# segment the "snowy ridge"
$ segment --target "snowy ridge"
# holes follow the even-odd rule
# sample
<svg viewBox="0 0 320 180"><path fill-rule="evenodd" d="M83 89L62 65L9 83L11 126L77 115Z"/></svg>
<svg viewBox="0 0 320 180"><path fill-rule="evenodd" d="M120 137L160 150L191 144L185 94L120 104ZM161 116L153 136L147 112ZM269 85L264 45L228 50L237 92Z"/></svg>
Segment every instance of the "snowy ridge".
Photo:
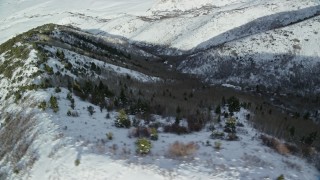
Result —
<svg viewBox="0 0 320 180"><path fill-rule="evenodd" d="M0 100L2 101L1 105L4 102L5 98L9 93L10 92L18 90L19 87L29 85L33 83L39 83L40 79L41 78L37 77L35 79L27 78L23 78L26 77L31 77L38 72L39 68L34 64L37 62L37 51L30 46L25 48L29 50L28 58L23 61L24 62L22 66L22 67L17 68L12 70L12 76L7 78L4 74L0 74L0 83L2 88L0 90L0 95L1 93ZM1 59L0 63L3 64L11 64L20 63L22 60L18 58L14 58L9 61L9 62L5 60L6 53L4 53L0 55ZM13 102L9 101L8 104L12 103ZM19 81L16 80L20 78L21 80ZM15 79L14 83L11 82Z"/></svg>

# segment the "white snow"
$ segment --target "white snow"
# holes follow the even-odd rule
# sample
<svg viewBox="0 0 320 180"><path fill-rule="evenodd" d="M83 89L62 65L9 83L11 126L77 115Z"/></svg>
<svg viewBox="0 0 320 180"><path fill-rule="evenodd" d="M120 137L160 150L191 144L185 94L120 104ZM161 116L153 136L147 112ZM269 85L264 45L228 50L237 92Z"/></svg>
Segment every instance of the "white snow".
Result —
<svg viewBox="0 0 320 180"><path fill-rule="evenodd" d="M23 81L14 83L4 77L0 76L0 108L2 112L28 112L35 111L37 122L33 132L28 132L28 136L37 131L37 138L28 151L38 153L38 158L31 170L20 174L14 174L11 165L0 162L0 172L5 170L11 175L9 179L164 179L274 179L281 174L285 175L286 179L316 179L320 173L312 166L301 159L291 155L283 156L262 145L257 136L258 132L245 120L245 116L248 112L243 109L235 115L245 126L238 128L239 141L229 141L221 140L222 150L216 150L211 146L206 146L207 141L212 145L217 141L209 138L211 133L205 129L200 132L180 136L164 133L159 133L159 141L153 141L152 153L144 157L135 154L135 138L128 138L128 129L117 129L113 125L117 112L100 111L99 107L83 101L75 97L76 110L80 117L72 117L66 116L70 103L66 98L68 90L62 88L62 93L55 93L54 89L31 91L22 95L31 100L20 104L15 104L12 99L4 100L6 94L20 86L36 81L27 77L38 70L33 63L36 59L36 51L32 50L25 63ZM319 5L317 0L292 0L288 1L278 0L200 0L196 1L188 0L84 0L80 2L60 0L35 0L31 1L25 0L14 1L2 0L0 4L0 44L17 34L46 23L71 24L93 33L103 35L109 34L127 38L132 42L143 42L162 45L183 50L190 50L230 41L235 39L234 34L228 34L217 39L213 38L259 18L277 13L296 10ZM319 56L319 32L314 29L319 29L319 20L315 18L299 24L280 29L295 34L290 39L278 34L277 30L261 33L225 44L238 48L237 53L253 53L284 52L291 51L294 44L302 47L303 52L295 48L294 53L306 56ZM141 73L86 57L64 50L66 57L73 59L71 63L76 66L75 59L82 62L92 62L122 75L129 75L138 80L145 82L155 82L161 80ZM187 142L194 142L200 147L192 159L173 159L168 156L168 146L176 141ZM41 111L36 108L36 104L44 100L48 101L51 95L57 96L60 109L58 113L53 113L51 109ZM48 64L56 70L63 65L55 59L49 59ZM210 68L211 64L205 64L199 68L191 71L197 73ZM86 108L90 105L94 107L96 112L90 117ZM114 133L114 139L110 141L105 138L108 132ZM271 48L269 41L276 37L275 46ZM161 117L155 116L159 122L167 122ZM80 159L80 166L75 166L75 159ZM106 113L110 113L110 119L105 119ZM0 57L0 64L4 59L4 53ZM250 38L256 38L260 40L252 42ZM297 165L295 169L291 169L291 164ZM217 130L222 130L222 124ZM48 49L54 52L57 49ZM0 119L1 124L5 119ZM230 87L234 85L224 84Z"/></svg>
<svg viewBox="0 0 320 180"><path fill-rule="evenodd" d="M241 90L241 87L232 85L233 84L222 84L222 86L232 88L239 90Z"/></svg>
<svg viewBox="0 0 320 180"><path fill-rule="evenodd" d="M31 49L30 54L29 52L28 58L23 61L23 65L22 67L18 67L12 72L12 76L10 79L6 77L5 78L3 74L0 75L0 101L3 100L8 93L17 90L17 87L28 85L32 83L37 82L37 78L33 79L24 78L24 77L28 77L35 73L39 70L38 67L36 67L34 63L37 61L36 51L33 49ZM3 53L0 57L0 64L5 63L5 54L7 53ZM20 61L20 59L12 59L11 61L13 62ZM22 80L18 80L16 79L23 76ZM15 80L15 83L12 83L13 80ZM0 108L1 110L1 105Z"/></svg>
<svg viewBox="0 0 320 180"><path fill-rule="evenodd" d="M4 11L0 14L1 32L0 42L4 41L16 34L45 23L72 24L93 33L101 34L105 33L125 37L135 42L144 42L172 47L182 50L189 50L198 47L202 48L212 44L221 43L227 39L222 38L211 43L211 38L215 37L240 26L262 17L282 12L297 10L318 5L317 1L309 0L305 1L295 0L288 1L276 0L258 0L254 1L242 0L212 1L208 0L194 1L185 0L149 1L138 0L124 1L126 0L116 1L111 0L105 1L84 1L75 4L72 2L58 1L36 0L33 5L28 1L1 1L0 7L6 7ZM231 36L226 38L233 38L232 34Z"/></svg>
<svg viewBox="0 0 320 180"><path fill-rule="evenodd" d="M313 166L307 163L302 159L291 155L283 156L264 146L258 138L259 133L244 119L249 111L243 109L234 115L245 126L236 128L240 141L214 140L209 138L211 133L205 127L202 131L184 135L178 135L159 132L159 141L152 141L151 154L144 156L137 155L135 151L135 144L136 138L127 136L131 130L114 127L114 122L118 112L105 110L100 111L99 107L84 101L73 95L75 102L75 110L70 109L70 102L66 97L69 91L62 87L62 92L56 93L54 87L46 90L29 91L23 95L23 103L16 104L12 102L8 105L2 108L3 113L35 112L36 124L29 136L36 132L37 138L30 146L24 159L32 158L35 154L37 159L30 170L15 175L10 164L1 164L2 170L9 173L9 179L89 179L129 179L133 177L141 179L182 179L261 179L266 178L273 179L282 174L289 179L314 179L320 174ZM170 155L168 150L170 145L177 141L186 143L193 142L199 147L193 156L185 158L175 158ZM49 101L51 95L57 97L59 105L59 110L56 114L48 107L44 112L36 108L37 104L44 100ZM174 121L174 117L165 118L154 115L155 122L170 124ZM87 106L94 106L95 113L91 116L87 110ZM77 112L79 117L66 116L69 110ZM221 150L216 150L213 144L218 141L222 143ZM224 122L215 125L218 131L223 131ZM1 89L12 86L11 82L7 84L0 83ZM108 132L113 132L113 140L108 140L106 136ZM77 159L81 162L78 166L74 165ZM108 112L111 118L105 117ZM181 125L186 125L183 120ZM21 162L21 168L25 168ZM295 168L291 169L293 164Z"/></svg>
<svg viewBox="0 0 320 180"><path fill-rule="evenodd" d="M70 24L68 23L78 24L77 21L85 20L83 25L86 24L90 27L99 29L99 28L104 21L114 17L121 16L125 14L142 15L140 14L146 11L150 8L154 1L150 0L147 1L141 0L89 0L81 1L81 3L76 3L73 1L57 0L53 1L47 0L36 0L30 1L26 0L20 1L14 1L4 0L0 2L0 16L1 28L0 26L1 36L0 41L1 43L13 36L21 33L35 27L48 23L63 23ZM72 19L77 16L76 20Z"/></svg>
<svg viewBox="0 0 320 180"><path fill-rule="evenodd" d="M48 100L52 94L59 99L59 112L54 114L50 108L43 112L39 112L38 116L42 122L35 128L39 128L46 124L46 132L42 132L33 146L39 152L39 157L31 171L20 178L33 179L43 178L48 179L56 178L65 179L132 179L132 177L142 179L225 179L261 179L266 178L273 179L282 174L288 179L314 179L319 173L311 166L301 159L292 155L282 156L267 147L263 146L258 138L258 133L245 119L245 115L250 112L243 109L235 115L244 126L237 129L240 141L213 140L209 138L211 132L205 129L199 132L179 136L173 134L159 133L159 141L152 141L153 147L150 155L140 156L135 154L135 138L128 138L129 129L117 129L113 124L118 112L104 110L100 112L99 107L83 101L74 96L76 106L75 110L79 112L79 117L72 117L66 116L70 102L66 98L68 90L62 88L62 93L55 93L53 89L30 93L31 98L37 98L39 102L43 100ZM200 147L193 158L179 159L173 159L168 156L168 146L176 141L185 142L183 143L194 142ZM219 141L223 144L221 150L215 150L213 146L215 141ZM96 111L91 117L86 109L90 104ZM112 131L114 139L108 141L105 135ZM80 160L79 166L74 165L76 158ZM105 119L106 113L110 113L110 119ZM156 121L163 122L160 117L156 116ZM296 169L292 169L290 164L296 165ZM217 126L219 131L223 130ZM210 146L205 145L209 142Z"/></svg>
<svg viewBox="0 0 320 180"><path fill-rule="evenodd" d="M167 12L174 11L185 11L203 7L204 6L212 6L217 8L218 7L229 6L235 4L239 4L247 2L249 2L249 0L199 0L195 1L185 0L158 0L156 4L150 9L153 11Z"/></svg>
<svg viewBox="0 0 320 180"><path fill-rule="evenodd" d="M298 66L300 71L308 73L313 71L312 69L318 66L320 62L319 54L320 46L319 42L320 36L318 30L320 26L320 18L318 16L299 23L284 27L256 34L226 43L220 48L214 48L188 58L188 60L182 63L180 67L183 72L188 73L203 75L206 79L212 83L217 83L222 84L226 82L229 83L240 83L246 82L250 84L260 83L269 86L280 85L278 81L286 79L294 73L296 73L296 69L293 68ZM250 69L250 76L247 78L232 75L228 77L221 82L212 75L219 70L217 63L220 62L212 59L220 59L225 57L230 57L234 58L233 64L234 62L238 66L244 66L249 67L252 62L254 67L259 67L259 71L253 71L253 68ZM286 55L291 58L286 61L285 58L278 57L276 56ZM309 91L316 92L316 88ZM188 63L193 63L193 66L188 65ZM242 70L242 74L247 73ZM253 61L249 61L250 57Z"/></svg>

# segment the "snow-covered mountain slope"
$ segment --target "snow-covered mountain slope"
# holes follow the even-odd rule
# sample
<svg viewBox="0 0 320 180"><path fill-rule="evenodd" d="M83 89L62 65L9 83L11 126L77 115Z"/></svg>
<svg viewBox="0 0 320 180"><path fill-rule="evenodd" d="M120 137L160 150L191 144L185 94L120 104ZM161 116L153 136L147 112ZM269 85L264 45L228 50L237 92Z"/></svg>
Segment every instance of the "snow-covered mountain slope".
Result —
<svg viewBox="0 0 320 180"><path fill-rule="evenodd" d="M318 43L320 39L319 31L320 23L320 16L319 16L288 26L264 32L220 45L209 50L195 54L187 58L179 67L184 72L198 74L211 83L220 83L227 82L236 84L253 86L258 85L262 85L272 89L281 88L286 91L315 94L320 91L319 83L320 56L319 51L320 47Z"/></svg>
<svg viewBox="0 0 320 180"><path fill-rule="evenodd" d="M207 6L211 6L215 8L218 8L226 6L231 6L237 4L243 4L251 1L247 0L218 0L214 1L206 0L193 1L183 0L160 0L156 2L151 9L152 11L161 12L178 11L188 11L201 8Z"/></svg>
<svg viewBox="0 0 320 180"><path fill-rule="evenodd" d="M132 16L119 17L111 20L103 24L99 29L115 35L123 36L133 41L166 46L167 47L175 48L182 51L187 51L195 48L202 49L208 46L217 45L240 37L244 35L249 35L254 34L260 31L264 31L289 24L310 17L319 12L318 2L313 1L253 1L233 3L220 7L215 7L214 2L210 1L206 6L202 6L198 8L193 8L192 1L184 2L189 6L189 10L185 7L180 7L180 1L174 2L168 1L164 4L170 3L178 7L171 9L169 6L167 11L157 9L157 7L167 7L166 4L162 6L162 2L152 8L147 12L152 14L150 15L136 17ZM251 30L245 31L235 30L227 34L224 33L247 24L250 26L254 25ZM291 11L299 11L299 12L290 14ZM90 28L82 27L85 29L92 29Z"/></svg>
<svg viewBox="0 0 320 180"><path fill-rule="evenodd" d="M141 15L151 7L154 1L150 0L146 1L142 0L86 0L79 3L74 3L74 1L56 0L22 0L14 1L4 0L0 2L0 19L1 25L0 29L1 33L0 41L1 43L16 35L41 25L49 23L57 23L61 24L68 23L80 25L81 24L87 27L91 27L97 29L104 23L110 19L115 17L122 16L126 14Z"/></svg>
<svg viewBox="0 0 320 180"><path fill-rule="evenodd" d="M237 0L217 1L203 0L199 1L175 0L163 0L143 2L139 0L129 1L86 1L77 5L72 3L55 1L38 0L33 4L28 1L1 1L0 7L7 10L1 11L0 18L1 28L0 43L17 33L42 24L50 22L61 24L69 24L79 27L88 32L109 38L109 42L124 44L147 50L151 56L170 57L175 56L171 59L185 60L178 68L184 72L198 75L208 82L221 83L226 82L246 86L262 85L274 89L283 88L284 92L297 91L301 94L318 92L318 77L319 45L318 41L320 34L318 33L319 25L320 6L319 1L313 0L302 1L298 0L285 1L281 0ZM185 58L186 54L191 56Z"/></svg>
<svg viewBox="0 0 320 180"><path fill-rule="evenodd" d="M278 26L285 25L310 16L316 12L310 9L294 14L286 14L285 12L301 10L312 7L318 10L320 9L315 6L319 5L318 1L312 0L303 1L295 0L291 1L273 0L258 0L254 1L242 0L215 1L203 0L198 2L182 0L178 1L166 1L160 0L156 2L152 1L147 2L136 0L126 4L126 1L115 2L113 1L103 3L100 1L86 1L77 5L71 4L64 2L38 0L39 2L31 5L28 1L23 1L11 2L2 1L0 7L10 12L3 11L0 15L2 26L2 42L16 33L42 24L51 22L61 24L71 24L92 32L103 32L124 37L134 41L165 46L182 50L190 50L198 46L205 47L209 45L222 43L227 40L229 41L239 35L235 33L214 41L209 40L226 32L255 20L259 21L262 26L265 20L269 26L264 29L274 28L269 25ZM285 13L274 17L266 18L277 13ZM249 34L255 34L254 28ZM209 42L204 45L203 42Z"/></svg>
<svg viewBox="0 0 320 180"><path fill-rule="evenodd" d="M290 153L281 141L274 141L283 148L279 150L282 154L263 145L258 132L247 119L251 112L247 109L242 108L233 113L231 117L221 116L209 110L209 117L221 119L217 122L209 121L200 131L177 135L166 132L166 128L177 124L180 129L190 129L191 121L184 117L178 121L172 116L162 116L155 114L144 116L135 112L144 109L142 105L132 111L134 104L122 107L122 103L134 103L130 98L148 98L147 92L151 91L150 97L165 99L170 90L147 89L146 84L158 84L165 86L171 84L159 83L163 77L154 77L150 70L144 69L142 62L155 63L151 61L137 61L137 57L151 57L144 50L130 51L139 47L122 44L113 44L113 39L90 35L73 28L50 24L32 30L13 39L0 46L0 88L1 92L0 105L0 179L7 179L108 179L129 179L133 177L141 179L249 179L275 179L282 174L289 179L314 179L319 175L319 171L304 159ZM125 108L130 122L142 128L156 128L159 140L152 142L151 154L139 155L136 150L137 146L135 134L138 130L133 127L129 129L117 127L116 122L121 113L111 106L105 107L101 102ZM192 101L192 97L203 93L203 89L190 86L190 92L195 93L183 98L182 102ZM170 102L181 103L177 94L170 94ZM174 145L176 141L187 144L187 148L176 151L178 145ZM121 92L117 86L127 87L128 92L126 96ZM225 130L234 121L234 134ZM204 104L204 108L197 110L198 115L208 110ZM230 108L222 106L220 112L229 112ZM136 86L141 87L142 92L137 92ZM186 150L186 155L178 157ZM154 96L153 91L160 91ZM161 66L154 68L159 71ZM136 67L132 65L142 63ZM168 70L165 74L171 74Z"/></svg>
<svg viewBox="0 0 320 180"><path fill-rule="evenodd" d="M289 179L316 179L320 172L312 165L319 167L319 159L313 159L313 165L290 153L283 141L271 140L283 155L263 145L258 133L247 120L250 111L242 108L239 112L230 113L237 123L236 134L223 134L229 118L228 107L221 107L225 115L219 115L209 110L219 104L208 104L210 100L222 99L222 95L214 98L218 91L205 94L206 85L193 82L191 78L180 74L171 69L167 70L163 65L179 63L178 69L185 73L198 75L208 82L231 87L262 85L277 91L314 94L320 92L319 32L320 22L319 18L320 8L318 0L215 0L165 0L151 1L135 0L86 0L80 2L56 0L13 1L3 0L0 4L0 43L4 42L15 35L34 27L48 23L68 24L82 29L50 24L30 31L6 42L0 49L0 179L89 179L128 179L134 177L143 179L186 179L275 179L282 174ZM138 120L148 133L155 126L160 139L152 142L151 154L144 156L136 154L136 139L131 134L138 129L115 128L120 108L125 108L133 125ZM177 158L169 150L176 141L190 143L187 147L192 151L190 156ZM294 138L301 143L303 138L312 141L307 150L312 156L319 157L317 150L313 146L313 131ZM202 127L201 131L177 136L164 131L166 128L190 132L192 122L196 128ZM181 119L179 112L181 103L186 108L193 107ZM215 132L208 131L210 118L221 121L214 124ZM211 134L219 136L221 140L209 138ZM151 114L143 114L148 108L153 109ZM160 116L157 112L172 115ZM227 140L239 137L238 141ZM261 105L256 103L252 110ZM232 91L233 96L239 91ZM289 126L282 130L288 131ZM145 107L149 103L153 106ZM175 89L175 93L169 91Z"/></svg>

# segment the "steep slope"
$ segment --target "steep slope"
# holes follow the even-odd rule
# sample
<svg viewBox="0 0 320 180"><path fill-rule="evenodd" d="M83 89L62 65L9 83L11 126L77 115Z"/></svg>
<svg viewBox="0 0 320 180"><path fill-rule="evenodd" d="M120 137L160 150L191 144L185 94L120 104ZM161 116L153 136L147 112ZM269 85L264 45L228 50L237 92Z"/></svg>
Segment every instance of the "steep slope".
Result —
<svg viewBox="0 0 320 180"><path fill-rule="evenodd" d="M40 160L40 173L44 173L42 167L48 160L47 156L52 156L59 149L61 145L74 145L75 141L70 141L68 138L60 140L61 133L57 130L62 128L62 124L57 124L51 112L38 110L51 107L55 113L59 110L58 106L53 104L53 95L57 93L57 89L53 90L51 85L60 86L67 85L68 80L79 81L83 79L91 79L93 83L98 79L101 81L103 77L107 79L116 77L115 81L129 77L135 80L147 83L160 81L159 78L149 76L134 70L106 63L106 61L111 61L115 64L128 58L125 54L129 52L132 57L141 57L150 58L149 54L137 49L128 47L124 44L120 45L110 45L115 42L101 39L98 44L95 38L96 45L88 43L92 40L93 36L79 31L77 29L49 24L33 29L10 40L0 46L0 95L0 135L1 139L0 148L0 179L37 179L38 176L31 174L33 165ZM91 58L85 55L95 56L103 56L104 58L99 60ZM65 119L66 113L59 118ZM92 104L88 103L86 107Z"/></svg>
<svg viewBox="0 0 320 180"><path fill-rule="evenodd" d="M271 91L280 90L283 92L289 92L303 94L316 94L320 91L319 82L319 76L320 56L319 51L320 47L318 42L320 38L318 27L320 27L320 16L315 17L289 26L268 31L229 42L202 52L200 52L189 57L180 65L179 69L186 73L191 73L200 75L207 81L213 83L228 83L246 86L254 87L258 85L264 86L273 90Z"/></svg>
<svg viewBox="0 0 320 180"><path fill-rule="evenodd" d="M37 179L41 178L82 179L90 178L97 179L130 179L134 176L141 179L182 179L248 179L275 178L283 174L290 179L314 179L320 174L313 165L285 150L284 155L278 154L276 150L263 146L258 133L247 119L252 110L241 108L232 113L229 106L222 106L220 112L209 111L206 115L208 105L212 105L210 101L206 103L203 99L217 99L217 97L200 96L204 94L218 94L218 89L213 93L198 84L187 86L192 95L185 95L179 91L173 91L170 86L176 83L179 88L186 81L193 81L185 76L179 76L170 70L166 71L156 62L158 58L134 46L129 46L125 43L117 43L112 39L92 35L74 28L49 24L32 30L9 41L0 46L1 59L0 66L3 70L0 75L1 99L0 113L1 117L0 138L0 178L5 179ZM125 108L131 122L135 127L157 128L159 141L152 141L151 154L141 156L137 151L135 129L118 128L116 124L119 113L116 108ZM219 118L221 122L207 121L200 130L192 133L190 124L204 120L195 118L193 123L185 114L180 120L174 117L162 112L163 116L155 114L147 115L142 113L149 110L142 105L145 99L150 99L150 104L156 100L154 112L160 112L162 106L168 107L167 111L170 115L170 106L181 105L181 113L185 113L184 109L188 106L201 115ZM179 156L180 152L169 147L177 147L176 142L189 143L186 156ZM232 136L224 129L233 122L237 122ZM178 134L187 133L179 136L165 130L169 127L177 127ZM230 114L230 118L216 114L222 112ZM171 104L165 101L163 106L160 100L170 98ZM134 99L139 97L140 100L136 108ZM193 107L203 101L198 110ZM227 89L221 90L227 94ZM182 132L185 128L189 132ZM281 145L285 144L278 140Z"/></svg>
<svg viewBox="0 0 320 180"><path fill-rule="evenodd" d="M98 0L93 3L88 1L81 5L72 7L70 11L66 11L70 4L60 7L59 3L53 4L44 0L39 1L39 5L35 6L21 1L18 10L8 17L6 13L2 14L2 25L1 34L3 40L7 39L19 30L24 28L19 28L20 24L28 23L27 27L32 27L45 22L54 22L64 24L71 24L91 33L109 38L109 42L126 44L147 51L154 56L162 57L163 61L170 60L166 63L173 65L179 64L181 59L185 61L177 68L186 73L197 74L208 82L215 83L232 83L237 85L253 87L260 85L276 90L282 89L284 93L299 91L298 94L316 94L319 88L317 76L319 72L317 67L319 47L317 41L319 37L317 30L319 28L318 17L320 10L319 2L315 0L300 1L264 0L249 1L245 0L214 1L202 0L196 3L192 1L179 0L175 1L158 1L145 4L137 0L132 2L132 7L128 9L124 2L112 2L104 4ZM3 1L2 7L8 3L12 6L19 2L10 2ZM87 10L81 10L84 6L88 6ZM110 7L119 7L114 9L109 12ZM36 23L29 23L30 18ZM122 14L125 8L127 13Z"/></svg>
<svg viewBox="0 0 320 180"><path fill-rule="evenodd" d="M188 179L275 179L282 174L289 179L316 179L319 175L319 137L320 127L311 120L320 120L319 106L320 76L319 42L320 8L318 0L249 0L219 0L215 1L163 0L153 1L133 0L84 1L80 3L42 0L28 1L11 1L5 0L0 2L0 43L13 36L36 26L51 22L70 26L48 24L19 35L0 46L0 179L76 179L128 179L134 177L144 179ZM137 150L137 140L145 135L151 140L151 131L156 131L159 141L153 141L150 154L141 156ZM119 128L118 118L122 108L126 111L131 129ZM252 127L259 127L259 121L269 126L260 128L292 143L259 135L262 133ZM229 111L231 96L239 96L242 107L236 112ZM281 110L271 103L279 96L283 97L290 105L280 102ZM176 141L186 143L188 147L176 152L177 148ZM291 109L290 99L299 101L295 109ZM257 92L258 95L242 93L243 89ZM198 75L204 83L190 75ZM264 96L263 92L269 93L273 96ZM306 99L308 94L314 99Z"/></svg>

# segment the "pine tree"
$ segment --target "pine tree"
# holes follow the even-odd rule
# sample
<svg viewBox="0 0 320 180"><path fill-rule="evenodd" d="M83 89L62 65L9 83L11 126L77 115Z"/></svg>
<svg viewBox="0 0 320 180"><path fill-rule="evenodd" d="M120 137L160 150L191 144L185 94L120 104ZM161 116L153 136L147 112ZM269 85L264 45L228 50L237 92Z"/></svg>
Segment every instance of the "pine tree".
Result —
<svg viewBox="0 0 320 180"><path fill-rule="evenodd" d="M59 109L57 99L55 96L51 96L50 99L50 106L53 110L55 113L59 111Z"/></svg>
<svg viewBox="0 0 320 180"><path fill-rule="evenodd" d="M124 90L125 89L121 88L120 96L119 99L122 105L125 105L127 103L127 99L125 93L124 94Z"/></svg>
<svg viewBox="0 0 320 180"><path fill-rule="evenodd" d="M221 107L222 106L218 105L215 110L216 115L217 114L221 114Z"/></svg>
<svg viewBox="0 0 320 180"><path fill-rule="evenodd" d="M224 106L225 106L226 102L225 97L223 96L221 101L221 105Z"/></svg>
<svg viewBox="0 0 320 180"><path fill-rule="evenodd" d="M131 122L128 117L126 113L122 108L119 112L119 114L115 121L115 126L121 128L129 128L131 126Z"/></svg>
<svg viewBox="0 0 320 180"><path fill-rule="evenodd" d="M92 116L93 115L95 111L93 106L88 106L87 109L90 115Z"/></svg>
<svg viewBox="0 0 320 180"><path fill-rule="evenodd" d="M232 97L228 99L228 104L229 112L231 113L240 111L240 104L239 99L238 99L234 96L232 96Z"/></svg>

